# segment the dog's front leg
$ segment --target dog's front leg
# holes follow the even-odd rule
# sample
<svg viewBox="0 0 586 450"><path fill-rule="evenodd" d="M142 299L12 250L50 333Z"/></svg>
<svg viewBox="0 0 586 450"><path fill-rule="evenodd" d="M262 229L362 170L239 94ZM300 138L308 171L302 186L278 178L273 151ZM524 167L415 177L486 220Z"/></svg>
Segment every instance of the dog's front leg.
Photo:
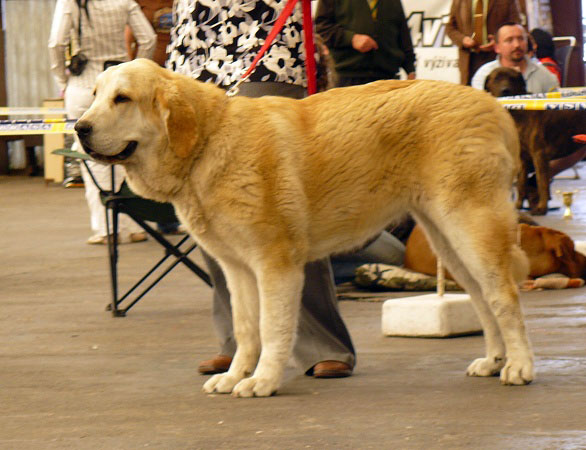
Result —
<svg viewBox="0 0 586 450"><path fill-rule="evenodd" d="M288 267L275 270L274 266L265 268L258 276L258 282L260 298L260 327L262 350L258 365L252 377L240 381L233 390L233 395L240 397L264 397L272 395L276 392L280 385L284 369L291 353L297 322L304 279L303 267Z"/></svg>
<svg viewBox="0 0 586 450"><path fill-rule="evenodd" d="M232 392L237 383L252 373L257 363L260 352L259 311L259 297L255 277L250 269L241 265L224 262L220 264L224 272L231 298L234 333L237 344L237 349L229 369L226 373L213 376L204 384L203 389L205 393L228 393Z"/></svg>

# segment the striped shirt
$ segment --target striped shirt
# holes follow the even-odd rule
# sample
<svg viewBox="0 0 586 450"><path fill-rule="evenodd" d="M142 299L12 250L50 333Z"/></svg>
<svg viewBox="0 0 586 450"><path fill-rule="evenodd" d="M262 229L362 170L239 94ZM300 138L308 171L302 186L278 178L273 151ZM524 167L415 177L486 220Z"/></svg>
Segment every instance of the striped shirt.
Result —
<svg viewBox="0 0 586 450"><path fill-rule="evenodd" d="M128 23L136 39L138 47L137 57L151 58L156 44L156 35L147 19L142 12L140 6L133 0L87 0L87 7L89 15L89 21L85 10L79 8L75 0L57 0L48 46L51 66L51 70L59 87L64 90L68 83L74 86L93 89L97 75L103 71L104 62L109 60L120 61L128 61L129 57L126 49L124 31ZM82 74L77 76L70 75L66 70L66 51L71 41L73 48L79 47L80 51L88 58L88 62ZM81 17L81 43L78 37L78 26Z"/></svg>

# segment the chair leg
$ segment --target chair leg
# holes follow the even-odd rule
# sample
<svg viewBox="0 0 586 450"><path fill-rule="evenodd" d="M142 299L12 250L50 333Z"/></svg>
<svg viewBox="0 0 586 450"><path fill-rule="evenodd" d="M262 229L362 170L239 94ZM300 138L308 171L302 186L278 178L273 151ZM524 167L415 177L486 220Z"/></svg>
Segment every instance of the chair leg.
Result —
<svg viewBox="0 0 586 450"><path fill-rule="evenodd" d="M197 244L193 243L184 249L182 247L190 237L188 236L183 237L178 243L174 245L164 238L147 223L125 208L123 203L119 206L118 213L126 213L150 235L154 239L165 248L165 255L133 286L123 295L120 298L116 297L116 303L111 305L109 308L116 317L123 316L153 288L175 267L181 262L185 265L203 281L210 286L212 285L209 275L189 258L189 254L197 248ZM165 269L138 294L132 299L130 298L131 294L159 269L164 262L172 256L176 259ZM124 308L120 307L124 302ZM115 271L116 266L112 265ZM115 275L113 272L113 280Z"/></svg>
<svg viewBox="0 0 586 450"><path fill-rule="evenodd" d="M109 309L111 310L113 317L124 317L126 312L126 311L118 308L119 303L118 296L117 261L118 263L118 218L119 210L117 202L113 201L114 202L107 202L106 209L112 210L112 228L110 231L108 213L106 215L109 259L110 265L110 273L112 292L112 301Z"/></svg>
<svg viewBox="0 0 586 450"><path fill-rule="evenodd" d="M188 237L184 238L177 246L173 246L158 233L153 230L146 222L133 215L131 211L124 211L150 235L166 249L166 251L174 256L194 273L209 286L212 287L211 279L208 274L186 257L187 253L180 251L179 247L186 241Z"/></svg>

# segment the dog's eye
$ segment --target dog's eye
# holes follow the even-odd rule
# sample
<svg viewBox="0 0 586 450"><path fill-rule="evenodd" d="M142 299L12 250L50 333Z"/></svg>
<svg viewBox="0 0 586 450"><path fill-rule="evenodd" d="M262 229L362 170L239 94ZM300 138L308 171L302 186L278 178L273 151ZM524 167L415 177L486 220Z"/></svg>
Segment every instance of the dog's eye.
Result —
<svg viewBox="0 0 586 450"><path fill-rule="evenodd" d="M128 97L122 94L118 94L114 99L114 103L116 104L123 103L131 101L132 100Z"/></svg>

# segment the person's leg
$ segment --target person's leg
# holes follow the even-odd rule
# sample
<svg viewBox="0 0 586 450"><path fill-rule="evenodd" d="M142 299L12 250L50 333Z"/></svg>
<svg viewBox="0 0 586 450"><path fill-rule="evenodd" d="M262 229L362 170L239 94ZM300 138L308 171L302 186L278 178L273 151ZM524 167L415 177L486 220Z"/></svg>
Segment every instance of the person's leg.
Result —
<svg viewBox="0 0 586 450"><path fill-rule="evenodd" d="M86 200L90 211L90 223L92 231L94 235L89 238L88 243L93 243L97 242L99 237L106 236L105 217L104 208L100 201L98 188L96 187L83 164L82 163L81 167L84 184ZM78 119L89 107L93 100L92 89L68 85L65 94L65 105L68 119ZM109 169L105 166L89 161L88 165L94 176L99 178L100 182L104 180L104 175ZM82 151L81 147L75 135L75 140L72 149Z"/></svg>
<svg viewBox="0 0 586 450"><path fill-rule="evenodd" d="M227 287L225 278L223 273L217 262L213 258L200 248L205 263L206 263L213 286L213 307L212 311L215 330L220 342L220 355L233 356L236 350L236 343L233 332L230 299L230 294Z"/></svg>
<svg viewBox="0 0 586 450"><path fill-rule="evenodd" d="M220 342L220 349L218 354L212 358L207 360L201 361L198 367L198 371L202 374L213 374L226 372L229 368L233 357L236 351L236 343L233 330L230 297L223 272L216 261L204 251L200 247L200 250L212 281L213 288L212 313L215 331Z"/></svg>
<svg viewBox="0 0 586 450"><path fill-rule="evenodd" d="M345 363L348 367L350 373L355 364L355 351L349 334L339 312L331 267L328 259L308 263L305 268L305 283L302 298L302 303L297 332L297 337L293 350L293 356L302 369L309 374L316 364L325 361L335 361Z"/></svg>
<svg viewBox="0 0 586 450"><path fill-rule="evenodd" d="M90 220L92 231L95 234L88 240L88 244L95 237L101 237L103 238L107 236L106 223L105 208L101 201L99 191L89 174L85 166L82 163L82 175L84 182L86 199L90 212ZM88 160L87 165L98 185L103 189L110 189L111 182L110 167Z"/></svg>

